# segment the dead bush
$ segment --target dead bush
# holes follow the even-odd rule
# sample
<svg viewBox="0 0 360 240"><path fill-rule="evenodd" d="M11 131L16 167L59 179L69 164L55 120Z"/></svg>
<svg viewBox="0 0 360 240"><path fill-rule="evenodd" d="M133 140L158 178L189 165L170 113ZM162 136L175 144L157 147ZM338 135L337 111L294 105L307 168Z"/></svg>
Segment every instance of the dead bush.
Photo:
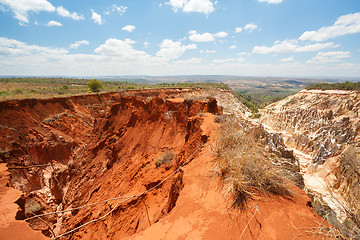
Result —
<svg viewBox="0 0 360 240"><path fill-rule="evenodd" d="M226 193L233 196L233 206L245 207L247 201L253 197L257 193L268 193L291 196L292 194L287 187L284 179L280 175L280 169L271 163L271 156L268 152L255 138L251 133L247 133L235 119L228 117L220 124L220 135L215 143L215 147L217 171L223 180Z"/></svg>
<svg viewBox="0 0 360 240"><path fill-rule="evenodd" d="M155 164L156 168L160 167L163 164L167 164L171 163L174 158L174 155L172 151L167 151L155 158Z"/></svg>

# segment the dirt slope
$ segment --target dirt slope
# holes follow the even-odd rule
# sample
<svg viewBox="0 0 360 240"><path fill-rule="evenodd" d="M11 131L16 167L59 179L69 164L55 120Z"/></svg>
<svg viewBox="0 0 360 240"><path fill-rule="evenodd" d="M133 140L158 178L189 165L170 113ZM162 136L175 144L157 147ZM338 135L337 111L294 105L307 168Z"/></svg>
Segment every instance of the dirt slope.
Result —
<svg viewBox="0 0 360 240"><path fill-rule="evenodd" d="M29 220L31 228L40 230L47 236L55 238L77 227L76 231L66 234L62 239L253 239L314 239L305 230L316 226L323 220L310 208L309 199L303 191L291 185L294 197L290 199L271 196L259 196L243 211L229 209L229 199L225 197L218 178L214 173L212 146L216 137L217 127L214 116L222 113L214 99L190 100L183 98L189 94L189 90L152 90L101 94L42 100L28 100L0 102L0 158L6 163L11 175L10 185L24 193L18 203L21 209L15 214L19 220L35 215L57 211L67 211ZM92 204L91 206L74 210L70 209ZM91 224L81 226L93 220ZM10 230L3 224L3 229ZM5 195L0 196L2 202Z"/></svg>

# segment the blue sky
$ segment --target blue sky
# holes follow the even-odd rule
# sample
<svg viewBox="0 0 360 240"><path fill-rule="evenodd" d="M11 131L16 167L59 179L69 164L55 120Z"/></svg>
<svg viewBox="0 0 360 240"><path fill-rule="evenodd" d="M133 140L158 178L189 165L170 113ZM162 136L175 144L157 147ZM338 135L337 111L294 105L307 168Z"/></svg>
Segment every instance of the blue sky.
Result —
<svg viewBox="0 0 360 240"><path fill-rule="evenodd" d="M58 75L66 76L175 75L212 74L225 75L311 77L360 77L360 0L354 0L172 0L119 0L0 0L0 75L31 75L35 76Z"/></svg>

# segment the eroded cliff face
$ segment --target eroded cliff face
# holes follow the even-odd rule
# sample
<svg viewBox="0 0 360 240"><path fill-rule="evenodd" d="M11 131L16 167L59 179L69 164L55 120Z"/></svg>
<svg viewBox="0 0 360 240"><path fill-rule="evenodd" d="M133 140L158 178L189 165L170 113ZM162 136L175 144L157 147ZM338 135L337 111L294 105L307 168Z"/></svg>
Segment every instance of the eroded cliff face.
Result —
<svg viewBox="0 0 360 240"><path fill-rule="evenodd" d="M291 136L287 138L287 145L295 148L312 156L314 163L322 164L330 157L338 156L344 149L346 144L359 141L360 137L359 133L360 127L360 93L345 91L321 91L313 90L307 91L303 90L295 95L289 97L277 103L272 104L265 109L261 122L275 129L288 132Z"/></svg>
<svg viewBox="0 0 360 240"><path fill-rule="evenodd" d="M354 227L348 222L360 220L349 215L359 215L358 202L360 198L359 168L360 164L358 155L360 144L360 92L331 90L326 91L314 90L304 90L269 106L263 111L263 115L260 121L269 129L282 133L287 147L292 148L296 151L301 164L301 170L304 176L306 186L319 208L320 214L327 215L329 220L339 228ZM322 205L323 199L330 208Z"/></svg>
<svg viewBox="0 0 360 240"><path fill-rule="evenodd" d="M290 236L305 239L314 239L304 229L316 227L321 219L312 209L309 197L299 188L289 182L289 187L295 196L289 197L262 195L253 199L243 211L229 210L229 199L225 195L218 177L214 173L214 154L212 150L217 134L219 116L223 111L241 120L244 130L256 135L262 146L272 152L278 161L273 163L282 165L300 187L303 182L298 173L298 164L291 151L286 150L282 136L266 132L262 126L254 126L246 118L248 111L229 91L206 92L197 90L150 90L99 94L40 100L27 100L0 102L0 160L6 164L11 177L0 186L2 190L7 185L21 190L23 194L16 202L19 207L15 219L22 220L40 214L49 214L27 220L31 227L51 238L80 239L237 239L241 234L244 238L283 239ZM7 227L0 222L0 231ZM217 102L221 103L222 109L218 106ZM5 195L0 195L1 202ZM0 215L4 209L0 207Z"/></svg>
<svg viewBox="0 0 360 240"><path fill-rule="evenodd" d="M202 133L201 127L202 118L197 114L209 112L215 114L220 112L215 100L199 101L191 101L180 98L173 100L182 92L177 90L157 91L137 92L122 94L116 93L44 100L28 100L1 102L0 135L1 161L7 163L11 177L11 185L25 193L17 202L21 209L15 217L20 220L42 213L64 210L123 195L138 194L157 185L153 193L131 201L116 211L109 219L114 219L113 226L109 227L108 234L120 237L129 235L148 227L149 223L143 212L144 201L151 210L150 217L155 222L172 210L175 205L182 186L182 172L178 172L173 180L157 186L169 173L182 164L197 149L208 140ZM93 211L100 215L106 206L102 205L93 206L91 211L84 209L30 220L31 226L51 237L83 223L93 215ZM160 162L159 167L155 167L155 160L165 154L171 154L171 158L164 164ZM124 208L132 217L133 221L125 221L130 215L120 213Z"/></svg>

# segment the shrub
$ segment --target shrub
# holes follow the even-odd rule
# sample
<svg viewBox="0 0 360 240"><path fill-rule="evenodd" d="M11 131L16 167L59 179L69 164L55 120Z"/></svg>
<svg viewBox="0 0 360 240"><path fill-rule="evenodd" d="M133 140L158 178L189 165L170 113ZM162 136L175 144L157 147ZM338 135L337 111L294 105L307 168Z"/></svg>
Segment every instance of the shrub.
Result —
<svg viewBox="0 0 360 240"><path fill-rule="evenodd" d="M355 90L359 91L360 89L360 82L351 82L347 81L343 83L322 83L312 84L308 85L305 89L310 90L314 89L325 90Z"/></svg>
<svg viewBox="0 0 360 240"><path fill-rule="evenodd" d="M22 94L23 92L21 89L17 88L15 90L15 94Z"/></svg>
<svg viewBox="0 0 360 240"><path fill-rule="evenodd" d="M261 115L260 113L257 113L253 114L249 117L254 119L258 119L262 116Z"/></svg>
<svg viewBox="0 0 360 240"><path fill-rule="evenodd" d="M161 165L163 164L167 164L171 163L174 157L174 155L172 151L167 151L162 154L163 155L158 156L155 160L155 165L157 168Z"/></svg>
<svg viewBox="0 0 360 240"><path fill-rule="evenodd" d="M92 80L88 82L88 86L92 92L100 92L100 89L104 88L103 87L101 82L100 81L96 79L92 79Z"/></svg>
<svg viewBox="0 0 360 240"><path fill-rule="evenodd" d="M272 164L270 154L250 133L246 133L239 123L233 119L227 117L220 126L220 135L215 143L215 147L217 171L224 183L226 194L233 196L233 207L245 207L247 201L253 197L257 193L268 193L291 196L292 194L287 188L284 180L280 175L280 169Z"/></svg>

